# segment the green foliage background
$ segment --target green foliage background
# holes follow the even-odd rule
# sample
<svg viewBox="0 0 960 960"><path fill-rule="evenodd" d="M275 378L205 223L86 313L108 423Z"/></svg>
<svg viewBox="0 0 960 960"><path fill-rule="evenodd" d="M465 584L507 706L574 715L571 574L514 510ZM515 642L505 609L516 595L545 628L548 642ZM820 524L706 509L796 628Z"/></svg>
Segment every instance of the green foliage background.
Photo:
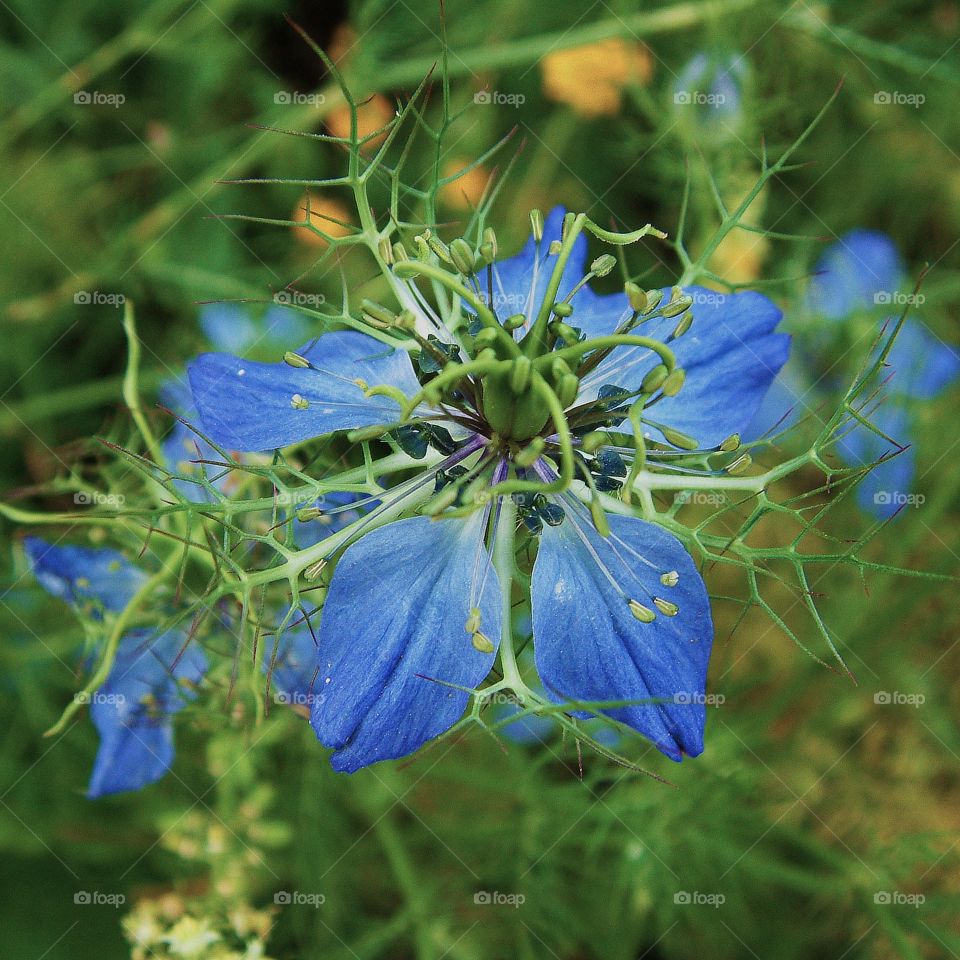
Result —
<svg viewBox="0 0 960 960"><path fill-rule="evenodd" d="M6 570L0 602L2 955L27 959L128 957L119 920L135 899L173 890L186 901L210 895L210 876L242 864L251 901L270 906L278 890L323 893L323 906L292 905L277 911L268 954L278 957L804 958L960 956L957 915L960 736L957 731L960 610L951 584L822 570L813 590L859 686L821 668L761 615L736 624L736 606L720 604L711 685L726 701L709 714L707 753L677 768L648 752L637 758L676 784L667 788L596 758L559 742L534 750L475 735L431 749L411 763L336 777L303 721L278 710L261 726L216 698L180 718L175 773L145 792L91 803L81 796L97 742L85 715L52 740L42 738L79 685L80 628L26 576L16 528L4 522ZM337 101L319 63L282 19L286 11L325 45L348 23L354 40L345 71L357 95L413 90L440 55L440 16L433 2L273 3L262 0L136 0L129 2L14 0L0 8L0 230L4 254L0 261L0 469L8 504L65 508L34 489L91 450L74 441L129 428L119 398L126 351L119 309L74 303L77 291L120 293L136 302L147 392L199 349L198 301L265 297L304 273L303 287L337 292L337 274L288 230L210 218L230 211L285 218L302 198L296 186L224 186L231 177L334 177L341 161L337 149L248 127L252 123L320 130ZM773 156L795 139L845 76L843 91L798 157L807 164L776 180L764 197L764 227L829 240L857 225L886 231L897 240L914 275L930 261L922 320L947 343L960 341L959 7L955 2L791 3L751 0L662 4L452 0L446 6L454 101L465 106L484 87L524 97L521 105L477 105L459 123L450 159L475 158L516 125L524 145L493 214L505 249L526 235L528 208L563 202L598 219L675 229L684 182L691 176L694 249L713 226L705 163L728 191L758 170L761 136ZM877 537L872 552L886 563L957 575L960 544L956 388L922 410L917 490L927 498ZM647 82L628 85L616 115L590 118L543 95L541 59L551 51L612 36L647 42L655 69ZM747 53L744 125L724 142L690 133L672 105L674 75L698 49ZM791 323L820 242L773 240L762 274ZM794 614L798 598L786 592L769 599L811 647L821 642ZM672 281L678 264L650 243L650 285ZM125 908L74 904L77 891L124 893ZM124 95L122 105L74 103L77 90ZM920 106L875 103L879 90L923 95ZM325 92L325 103L277 104L282 91ZM475 903L478 890L524 896L522 906ZM849 503L841 524L854 537L873 525ZM223 850L183 839L220 825ZM921 705L875 703L880 691L925 698ZM884 903L883 892L923 895L923 904ZM683 893L722 896L723 904L683 903ZM348 262L351 282L367 278Z"/></svg>

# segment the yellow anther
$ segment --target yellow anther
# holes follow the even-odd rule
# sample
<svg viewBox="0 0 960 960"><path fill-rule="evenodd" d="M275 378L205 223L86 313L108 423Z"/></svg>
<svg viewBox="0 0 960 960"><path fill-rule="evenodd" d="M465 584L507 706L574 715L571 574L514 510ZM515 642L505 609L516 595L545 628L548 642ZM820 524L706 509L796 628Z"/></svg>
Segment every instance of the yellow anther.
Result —
<svg viewBox="0 0 960 960"><path fill-rule="evenodd" d="M488 654L493 653L495 649L493 644L487 636L481 632L477 631L472 636L471 641L473 646L477 651Z"/></svg>
<svg viewBox="0 0 960 960"><path fill-rule="evenodd" d="M658 610L666 616L671 617L676 616L679 612L679 608L676 604L658 597L654 597L653 601Z"/></svg>
<svg viewBox="0 0 960 960"><path fill-rule="evenodd" d="M649 623L654 621L656 617L654 611L635 600L630 599L628 603L629 608L633 616L639 621L643 623Z"/></svg>

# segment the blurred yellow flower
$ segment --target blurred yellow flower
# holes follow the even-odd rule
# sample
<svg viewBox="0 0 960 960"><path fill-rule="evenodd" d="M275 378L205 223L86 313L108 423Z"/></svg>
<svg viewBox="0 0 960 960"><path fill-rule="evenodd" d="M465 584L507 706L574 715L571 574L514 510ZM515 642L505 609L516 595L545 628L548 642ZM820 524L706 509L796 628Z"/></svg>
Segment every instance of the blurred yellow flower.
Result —
<svg viewBox="0 0 960 960"><path fill-rule="evenodd" d="M327 53L334 62L341 66L345 65L349 56L359 45L359 39L350 24L343 23L335 28L327 49Z"/></svg>
<svg viewBox="0 0 960 960"><path fill-rule="evenodd" d="M361 139L383 128L396 113L388 99L381 94L376 94L357 106L358 124L357 135ZM333 108L327 116L326 125L331 135L342 138L349 138L351 130L351 113L348 105L343 104ZM383 142L387 134L382 134L364 145L364 150L369 151L374 149Z"/></svg>
<svg viewBox="0 0 960 960"><path fill-rule="evenodd" d="M350 215L345 206L333 199L307 191L292 212L290 219L304 224L308 223L333 237L346 236L350 231L338 221L348 222ZM294 237L304 245L326 247L328 242L325 238L309 229L301 228L294 228Z"/></svg>
<svg viewBox="0 0 960 960"><path fill-rule="evenodd" d="M621 109L622 89L629 83L648 84L653 74L653 57L644 44L632 43L619 38L610 39L549 53L541 61L544 94L549 98L569 105L583 116L615 115Z"/></svg>
<svg viewBox="0 0 960 960"><path fill-rule="evenodd" d="M455 181L442 187L439 194L441 200L451 208L465 210L478 205L488 182L489 171L481 165L469 171ZM449 161L443 166L442 173L443 178L451 177L470 164L470 159L456 158Z"/></svg>
<svg viewBox="0 0 960 960"><path fill-rule="evenodd" d="M745 283L755 280L760 276L764 262L769 252L770 244L767 238L757 233L735 228L720 244L710 259L708 267L717 275L732 283ZM746 226L757 227L761 225L766 202L766 191L761 191L745 212L741 222ZM744 199L746 190L742 190L727 207L734 210Z"/></svg>

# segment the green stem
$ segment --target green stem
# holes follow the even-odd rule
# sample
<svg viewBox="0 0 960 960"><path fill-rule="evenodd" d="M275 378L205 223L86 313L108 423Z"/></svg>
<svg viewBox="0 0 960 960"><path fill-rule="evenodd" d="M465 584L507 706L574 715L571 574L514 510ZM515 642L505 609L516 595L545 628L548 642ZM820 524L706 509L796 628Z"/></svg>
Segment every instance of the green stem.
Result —
<svg viewBox="0 0 960 960"><path fill-rule="evenodd" d="M520 352L518 345L497 320L494 314L473 291L460 282L448 271L436 265L419 261L408 261L395 265L394 274L401 279L412 279L418 276L423 276L436 282L469 304L485 327L497 331L499 340L512 356L519 356Z"/></svg>
<svg viewBox="0 0 960 960"><path fill-rule="evenodd" d="M581 213L568 220L569 214L565 217L566 235L558 255L535 321L521 342L521 346L525 355L533 357L543 353L546 345L547 326L559 289L565 267L577 238L582 231L587 215Z"/></svg>
<svg viewBox="0 0 960 960"><path fill-rule="evenodd" d="M493 562L498 576L502 599L501 634L499 653L504 683L515 692L521 692L526 688L520 675L513 643L512 624L512 598L513 570L515 554L516 506L511 497L504 497L500 502L494 546Z"/></svg>
<svg viewBox="0 0 960 960"><path fill-rule="evenodd" d="M101 661L81 692L87 696L77 695L65 709L60 718L44 735L53 736L61 732L74 714L106 680L113 666L120 640L132 617L143 599L150 595L153 591L168 576L165 569L150 577L137 591L122 611L116 617L106 643Z"/></svg>
<svg viewBox="0 0 960 960"><path fill-rule="evenodd" d="M610 335L589 339L543 356L534 361L536 367L542 368L550 365L558 356L568 362L596 350L610 349L619 346L645 347L658 354L670 372L675 368L675 354L663 343L655 339L633 334L612 334Z"/></svg>

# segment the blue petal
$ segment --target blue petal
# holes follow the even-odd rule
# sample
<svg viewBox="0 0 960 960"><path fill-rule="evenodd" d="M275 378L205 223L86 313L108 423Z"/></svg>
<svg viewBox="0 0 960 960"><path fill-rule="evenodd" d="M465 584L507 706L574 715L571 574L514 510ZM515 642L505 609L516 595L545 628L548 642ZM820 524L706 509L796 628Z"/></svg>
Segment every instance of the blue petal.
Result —
<svg viewBox="0 0 960 960"><path fill-rule="evenodd" d="M121 640L113 667L106 681L95 693L91 705L91 717L101 739L88 790L91 798L113 793L139 789L159 780L170 767L174 756L171 716L182 709L195 694L180 681L198 684L208 669L203 652L192 645L184 649L187 635L175 630L157 636L141 629L125 635Z"/></svg>
<svg viewBox="0 0 960 960"><path fill-rule="evenodd" d="M199 324L207 340L218 350L234 353L244 352L254 345L258 338L258 330L249 310L236 304L222 303L206 304L200 311Z"/></svg>
<svg viewBox="0 0 960 960"><path fill-rule="evenodd" d="M887 387L889 392L927 400L936 396L960 376L960 350L936 338L927 331L917 319L908 317L901 329L886 361L893 373Z"/></svg>
<svg viewBox="0 0 960 960"><path fill-rule="evenodd" d="M107 735L102 735L87 790L88 798L93 799L117 793L139 790L160 780L170 768L175 755L172 724L168 718L143 717L134 723L119 726Z"/></svg>
<svg viewBox="0 0 960 960"><path fill-rule="evenodd" d="M750 424L742 432L743 442L750 442L782 433L809 414L816 414L823 403L823 396L817 389L806 383L799 371L799 364L792 359L781 370L770 386ZM829 408L824 412L832 413Z"/></svg>
<svg viewBox="0 0 960 960"><path fill-rule="evenodd" d="M465 627L472 607L481 610L480 628L496 648L499 643L501 615L499 582L483 543L483 517L479 515L463 521L416 517L391 523L367 534L347 550L336 569L321 618L317 674L311 722L321 742L337 751L330 757L334 769L351 772L377 761L405 756L446 730L461 717L470 696L446 683L473 688L485 678L496 654L477 651Z"/></svg>
<svg viewBox="0 0 960 960"><path fill-rule="evenodd" d="M212 346L219 351L238 354L253 350L292 348L295 344L304 342L310 335L310 321L295 309L281 306L271 306L262 317L256 320L249 310L236 304L219 303L205 306L201 309L199 321L203 333Z"/></svg>
<svg viewBox="0 0 960 960"><path fill-rule="evenodd" d="M864 511L885 520L905 507L917 503L916 495L912 488L916 467L915 453L911 446L899 453L899 448L858 423L836 446L837 453L847 465L856 467L867 465L887 457L859 482L856 492L857 502ZM913 419L910 400L903 398L891 397L868 415L868 419L889 437L905 446L909 443L913 425Z"/></svg>
<svg viewBox="0 0 960 960"><path fill-rule="evenodd" d="M88 603L101 604L107 610L116 612L125 608L137 591L147 581L147 576L118 552L108 549L53 545L34 537L27 537L24 541L25 550L35 576L42 587L51 594L75 606Z"/></svg>
<svg viewBox="0 0 960 960"><path fill-rule="evenodd" d="M235 475L213 464L223 461L221 454L181 420L175 420L169 434L164 438L161 448L165 466L175 472L188 475L195 474L198 478L197 482L185 479L175 479L172 484L186 497L195 502L210 502L216 498L198 481L204 472L217 488L225 492ZM192 407L192 396L186 383L171 379L162 385L160 391L160 402L188 422L195 422L199 417ZM212 464L199 464L199 460L212 461Z"/></svg>
<svg viewBox="0 0 960 960"><path fill-rule="evenodd" d="M859 311L875 309L878 294L885 295L886 303L898 291L903 279L904 271L902 261L895 245L889 237L879 232L857 229L847 233L827 249L816 267L816 276L812 279L808 296L811 311L831 319L842 320Z"/></svg>
<svg viewBox="0 0 960 960"><path fill-rule="evenodd" d="M275 653L269 644L261 667L270 677L271 688L282 701L293 706L306 706L311 703L314 680L317 674L317 645L307 623L303 621L285 630Z"/></svg>
<svg viewBox="0 0 960 960"><path fill-rule="evenodd" d="M544 528L533 572L532 591L534 639L537 668L546 689L557 702L665 699L662 703L614 708L605 712L648 737L667 756L680 761L682 752L694 757L703 751L704 689L713 636L710 605L704 584L690 556L676 539L659 526L631 517L610 515L611 536L604 540L582 514L569 512L560 526ZM629 610L628 598L636 600L657 614L653 623L640 623ZM655 609L654 596L676 603L680 612L669 618ZM672 570L680 574L676 587L663 586L659 577Z"/></svg>
<svg viewBox="0 0 960 960"><path fill-rule="evenodd" d="M503 703L494 706L490 712L489 720L491 724L504 723L495 732L518 745L533 745L547 743L556 734L557 724L547 716L533 714L521 715L521 708L515 704ZM516 715L517 719L506 723L508 718Z"/></svg>
<svg viewBox="0 0 960 960"><path fill-rule="evenodd" d="M735 119L741 114L742 87L746 69L746 63L743 56L721 53L708 55L698 51L681 69L673 85L673 101L683 109L691 111L691 117L696 124L706 130L717 127L721 121Z"/></svg>
<svg viewBox="0 0 960 960"><path fill-rule="evenodd" d="M496 263L494 270L493 295L493 308L501 320L518 313L526 313L529 321L536 316L545 294L556 258L547 255L550 243L561 238L563 219L567 210L558 206L549 213L544 222L543 238L539 246L540 262L536 272L535 289L533 282L537 257L537 245L532 235L519 254ZM584 276L587 253L587 238L582 232L574 244L564 270L559 290L560 299Z"/></svg>
<svg viewBox="0 0 960 960"><path fill-rule="evenodd" d="M767 297L755 292L725 294L699 287L689 287L684 290L694 298L694 323L688 332L671 344L679 366L686 370L686 382L676 397L665 398L650 409L650 418L698 439L702 447L714 447L735 432L742 432L749 424L767 391L789 355L790 337L774 331L783 314ZM660 361L652 351L638 346L615 349L597 368L586 375L581 386L580 401L595 399L601 386L611 384L631 390L638 389L646 373ZM636 332L665 342L678 322L675 318L655 318L643 324ZM661 431L649 427L648 435L659 440Z"/></svg>
<svg viewBox="0 0 960 960"><path fill-rule="evenodd" d="M306 344L297 352L312 362L315 369L294 368L283 362L272 364L247 361L227 354L203 354L187 367L193 396L205 432L220 445L245 452L265 451L333 432L395 421L400 413L398 403L384 396L366 397L358 379L371 387L379 385L395 386L410 397L420 389L408 355L356 331L338 331ZM306 409L296 409L290 401L297 394L310 404Z"/></svg>
<svg viewBox="0 0 960 960"><path fill-rule="evenodd" d="M265 331L265 339L268 344L277 345L285 349L290 348L293 344L302 343L310 337L313 320L291 307L278 306L271 306L264 315L263 324Z"/></svg>

